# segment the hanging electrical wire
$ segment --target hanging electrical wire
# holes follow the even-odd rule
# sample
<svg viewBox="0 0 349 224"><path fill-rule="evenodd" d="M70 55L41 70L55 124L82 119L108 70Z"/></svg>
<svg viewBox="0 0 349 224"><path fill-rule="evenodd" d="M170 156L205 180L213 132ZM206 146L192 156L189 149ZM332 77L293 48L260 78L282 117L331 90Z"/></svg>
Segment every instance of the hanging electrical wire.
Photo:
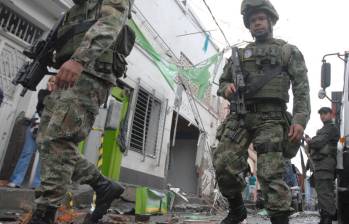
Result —
<svg viewBox="0 0 349 224"><path fill-rule="evenodd" d="M222 34L225 40L229 47L230 45L230 44L225 34L220 26L217 21L215 17L212 12L211 8L210 7L207 3L206 0L203 0L203 1L209 12L214 21Z"/></svg>

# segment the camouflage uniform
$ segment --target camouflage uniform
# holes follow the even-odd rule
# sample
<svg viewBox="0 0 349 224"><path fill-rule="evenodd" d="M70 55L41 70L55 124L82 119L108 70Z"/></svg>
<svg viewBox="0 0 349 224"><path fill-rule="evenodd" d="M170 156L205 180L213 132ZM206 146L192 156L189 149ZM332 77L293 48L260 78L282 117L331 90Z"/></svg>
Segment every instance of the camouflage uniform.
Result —
<svg viewBox="0 0 349 224"><path fill-rule="evenodd" d="M285 144L288 140L288 125L286 119L286 104L289 98L288 93L291 82L294 97L293 102L293 115L292 124L301 124L305 129L310 113L309 86L307 76L307 69L302 55L298 48L278 39L270 38L266 41L252 43L240 50L240 62L247 86L247 93L262 79L269 75L267 66L281 67L280 73L273 78L255 93L251 95L245 94L247 114L243 117L231 112L217 132L217 138L221 141L213 154L214 165L216 172L216 177L222 194L229 199L236 197L244 188L244 173L248 168L247 160L248 156L248 147L252 142L258 155L257 174L265 200L265 206L268 211L269 215L273 216L290 211L291 197L289 189L283 179L283 175L285 171L283 152L285 148ZM223 97L228 84L233 83L230 58L219 81L220 85L217 94Z"/></svg>
<svg viewBox="0 0 349 224"><path fill-rule="evenodd" d="M100 174L96 167L80 155L78 149L78 143L86 138L93 124L99 108L104 102L110 89L116 82L116 78L111 72L112 52L111 47L122 27L126 22L131 0L84 0L74 6L66 13L64 21L58 33L58 38L63 35L73 25L90 20L97 20L87 31L76 34L56 49L56 67L59 68L66 60L73 59L84 65L84 69L79 79L73 87L66 90L54 91L44 102L45 107L39 129L37 141L42 166L40 196L36 201L38 205L45 205L55 207L59 206L67 190L67 185L74 181L91 185L96 182Z"/></svg>
<svg viewBox="0 0 349 224"><path fill-rule="evenodd" d="M316 136L311 139L308 143L310 151L310 155L313 161L314 169L315 184L315 188L317 192L318 198L318 204L320 209L325 211L332 216L335 214L336 210L334 189L334 185L336 162L337 143L339 139L339 130L333 121L326 121L321 129L317 131Z"/></svg>

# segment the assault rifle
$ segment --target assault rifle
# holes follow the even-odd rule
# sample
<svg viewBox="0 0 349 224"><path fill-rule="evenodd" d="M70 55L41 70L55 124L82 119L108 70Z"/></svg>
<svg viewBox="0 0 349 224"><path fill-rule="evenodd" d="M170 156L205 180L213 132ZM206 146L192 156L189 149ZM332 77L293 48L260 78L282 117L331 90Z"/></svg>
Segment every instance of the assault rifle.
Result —
<svg viewBox="0 0 349 224"><path fill-rule="evenodd" d="M244 97L244 93L246 89L246 87L240 63L239 50L236 46L232 48L232 54L231 59L232 67L231 65L232 72L233 84L235 85L236 91L233 95L230 102L230 111L235 113L239 115L245 115L247 111L246 110L245 102Z"/></svg>
<svg viewBox="0 0 349 224"><path fill-rule="evenodd" d="M63 15L59 21L50 31L45 39L43 36L33 44L30 48L23 51L24 55L33 60L30 63L29 61L25 62L17 73L15 77L11 82L15 85L21 84L23 86L23 90L20 94L22 97L26 94L27 90L35 91L37 86L44 76L50 74L55 74L48 71L47 66L50 66L52 63L52 58L56 40L57 40L57 33L60 26L63 21L64 17Z"/></svg>

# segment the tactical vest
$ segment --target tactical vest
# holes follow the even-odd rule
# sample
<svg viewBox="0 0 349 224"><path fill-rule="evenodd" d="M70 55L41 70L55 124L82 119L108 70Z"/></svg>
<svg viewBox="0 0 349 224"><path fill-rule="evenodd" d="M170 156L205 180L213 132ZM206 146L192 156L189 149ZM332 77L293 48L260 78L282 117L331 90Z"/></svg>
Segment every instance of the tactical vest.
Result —
<svg viewBox="0 0 349 224"><path fill-rule="evenodd" d="M338 139L334 137L334 138L331 139L330 138L328 143L324 145L320 148L311 148L310 153L312 159L316 160L320 160L324 158L329 156L333 158L336 158L337 150L337 143ZM323 128L317 131L317 135L321 134L325 131ZM327 129L329 124L327 124L326 123ZM329 125L333 125L335 124L331 124Z"/></svg>
<svg viewBox="0 0 349 224"><path fill-rule="evenodd" d="M69 60L75 51L80 45L82 40L89 29L99 18L101 15L100 11L102 6L103 0L82 0L81 3L74 5L66 14L63 23L58 31L56 45L55 68L59 68L65 61ZM83 69L90 74L102 79L114 85L117 85L117 79L123 76L126 77L127 65L126 58L130 53L134 45L136 36L133 30L125 24L120 31L115 41L110 48L104 51L94 62L94 64L90 64ZM131 2L129 2L129 11L128 17L131 18Z"/></svg>
<svg viewBox="0 0 349 224"><path fill-rule="evenodd" d="M262 100L279 100L286 103L289 99L288 91L290 86L290 79L287 71L286 62L289 60L284 57L290 57L290 53L284 53L289 49L285 46L289 46L284 40L273 39L271 42L264 44L260 44L256 45L255 43L250 44L245 48L240 50L241 63L243 72L245 76L245 82L247 85L247 89L245 95L245 100L249 101ZM274 76L262 86L258 85L271 75Z"/></svg>
<svg viewBox="0 0 349 224"><path fill-rule="evenodd" d="M63 23L58 31L57 37L58 41L60 39L69 32L70 34L68 38L60 46L56 46L56 53L55 57L56 63L56 67L58 67L71 57L75 51L80 45L83 38L88 29L100 16L101 0L87 0L80 4L74 5L66 14ZM106 62L112 63L112 49L108 49L106 52L101 55L98 59ZM73 32L71 27L81 27L84 26L89 26L82 30L82 32Z"/></svg>

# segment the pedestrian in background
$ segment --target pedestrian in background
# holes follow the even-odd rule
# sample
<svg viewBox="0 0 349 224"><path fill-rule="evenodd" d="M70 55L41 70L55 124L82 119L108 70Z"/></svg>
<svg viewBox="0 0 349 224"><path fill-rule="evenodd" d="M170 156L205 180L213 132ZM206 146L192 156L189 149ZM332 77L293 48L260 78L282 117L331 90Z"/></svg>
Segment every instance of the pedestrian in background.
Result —
<svg viewBox="0 0 349 224"><path fill-rule="evenodd" d="M37 149L37 145L35 139L41 115L44 108L43 102L46 96L50 94L54 90L55 82L55 77L51 76L48 81L47 85L47 89L43 89L39 90L38 95L38 100L36 108L36 112L32 118L29 125L27 129L26 128L25 141L23 147L15 168L10 178L10 181L7 186L13 188L17 188L21 187L25 178L28 168L33 157L36 153ZM37 188L40 184L40 163L37 163L37 167L35 167L35 175L30 187L33 188Z"/></svg>
<svg viewBox="0 0 349 224"><path fill-rule="evenodd" d="M247 172L246 176L245 177L245 181L246 185L243 193L244 197L244 200L250 200L250 192L249 183L249 179L251 175L250 172Z"/></svg>
<svg viewBox="0 0 349 224"><path fill-rule="evenodd" d="M309 146L310 152L310 158L312 159L314 167L314 181L318 199L318 205L320 209L320 215L321 217L320 224L332 224L332 219L336 213L335 194L334 183L335 177L336 161L337 145L340 135L339 129L338 128L332 119L332 109L328 107L323 107L317 112L320 114L320 118L323 123L323 127L317 131L316 135L312 138L306 136L305 140Z"/></svg>
<svg viewBox="0 0 349 224"><path fill-rule="evenodd" d="M256 189L257 189L256 186L257 180L256 176L252 173L252 174L249 178L249 187L250 199L254 202L256 202L257 197L256 196L256 192L257 194Z"/></svg>

